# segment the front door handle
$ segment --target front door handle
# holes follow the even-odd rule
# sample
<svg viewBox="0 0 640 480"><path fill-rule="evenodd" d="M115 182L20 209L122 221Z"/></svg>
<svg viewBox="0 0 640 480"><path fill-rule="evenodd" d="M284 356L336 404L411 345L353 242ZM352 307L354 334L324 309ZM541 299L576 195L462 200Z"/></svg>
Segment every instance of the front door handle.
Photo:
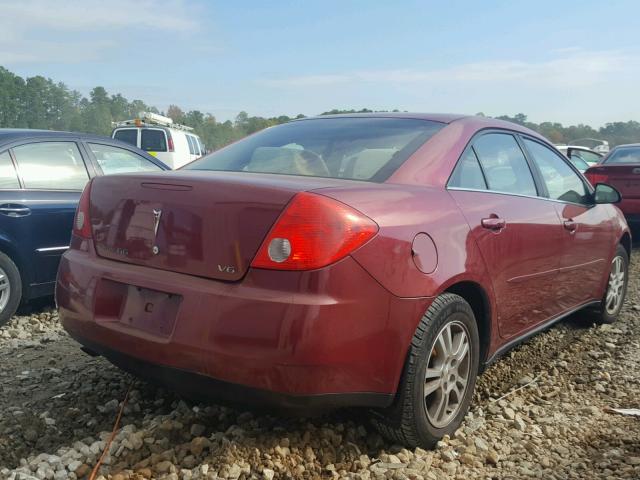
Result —
<svg viewBox="0 0 640 480"><path fill-rule="evenodd" d="M0 205L0 214L11 217L22 217L27 216L31 214L30 208L20 204L7 204L9 203Z"/></svg>
<svg viewBox="0 0 640 480"><path fill-rule="evenodd" d="M482 219L481 222L482 227L491 230L498 231L504 229L506 225L506 221L503 219L496 216L490 216L492 217Z"/></svg>
<svg viewBox="0 0 640 480"><path fill-rule="evenodd" d="M570 232L571 233L575 233L575 232L577 228L577 223L572 220L568 219L570 220L565 220L563 223L564 228Z"/></svg>

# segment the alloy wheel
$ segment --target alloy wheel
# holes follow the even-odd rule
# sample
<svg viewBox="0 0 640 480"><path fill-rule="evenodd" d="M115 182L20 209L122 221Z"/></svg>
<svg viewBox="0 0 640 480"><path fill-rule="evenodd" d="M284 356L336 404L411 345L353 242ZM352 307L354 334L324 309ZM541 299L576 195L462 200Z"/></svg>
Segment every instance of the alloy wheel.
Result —
<svg viewBox="0 0 640 480"><path fill-rule="evenodd" d="M9 282L9 279L5 271L0 267L0 312L2 312L6 307L9 301L11 293L11 286Z"/></svg>
<svg viewBox="0 0 640 480"><path fill-rule="evenodd" d="M616 256L612 261L611 273L609 278L608 287L605 299L605 306L607 314L612 315L616 313L620 307L623 299L626 272L625 269L625 262L621 256Z"/></svg>
<svg viewBox="0 0 640 480"><path fill-rule="evenodd" d="M425 373L424 395L425 407L427 416L432 425L437 428L442 428L448 425L460 410L469 381L471 360L469 334L465 325L457 320L445 324L436 337L431 349Z"/></svg>

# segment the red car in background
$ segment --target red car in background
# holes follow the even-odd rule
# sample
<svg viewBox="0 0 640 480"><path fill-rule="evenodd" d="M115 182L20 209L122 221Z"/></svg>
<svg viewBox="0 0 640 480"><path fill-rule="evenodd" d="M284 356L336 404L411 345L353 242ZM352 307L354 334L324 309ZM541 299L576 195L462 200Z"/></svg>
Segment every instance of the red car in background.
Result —
<svg viewBox="0 0 640 480"><path fill-rule="evenodd" d="M640 144L617 145L597 164L586 170L584 174L594 186L598 183L606 183L615 187L622 194L622 201L619 205L627 220L632 227L640 227Z"/></svg>
<svg viewBox="0 0 640 480"><path fill-rule="evenodd" d="M71 249L63 255L56 291L62 325L86 350L100 354L125 369L191 395L296 408L355 406L371 407L375 424L390 438L406 445L433 446L444 434L453 434L468 410L479 371L517 343L581 308L591 307L598 321L613 322L621 309L626 290L631 239L626 222L614 203L621 199L615 189L602 184L592 188L564 156L532 130L493 119L450 115L370 114L304 119L269 128L172 172L95 178L84 191L77 213Z"/></svg>

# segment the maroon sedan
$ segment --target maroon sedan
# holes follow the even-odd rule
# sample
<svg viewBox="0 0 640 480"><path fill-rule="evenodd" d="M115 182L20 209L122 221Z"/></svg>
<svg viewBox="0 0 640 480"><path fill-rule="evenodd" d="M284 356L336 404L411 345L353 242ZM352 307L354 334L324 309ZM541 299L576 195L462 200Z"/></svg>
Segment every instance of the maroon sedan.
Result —
<svg viewBox="0 0 640 480"><path fill-rule="evenodd" d="M631 242L627 224L615 204L620 198L616 190L604 184L593 189L564 156L536 133L516 125L490 119L448 115L378 114L311 118L269 128L173 172L97 177L84 191L77 214L71 249L62 258L56 293L64 328L89 351L102 355L123 368L188 394L291 408L369 406L382 433L403 444L429 446L458 427L469 407L478 372L510 347L577 310L590 306L599 322L614 322L624 302Z"/></svg>
<svg viewBox="0 0 640 480"><path fill-rule="evenodd" d="M620 208L631 226L640 227L640 144L630 144L628 145L620 145L616 147L596 165L592 166L584 173L594 186L598 183L607 183L618 189L624 198L620 204Z"/></svg>

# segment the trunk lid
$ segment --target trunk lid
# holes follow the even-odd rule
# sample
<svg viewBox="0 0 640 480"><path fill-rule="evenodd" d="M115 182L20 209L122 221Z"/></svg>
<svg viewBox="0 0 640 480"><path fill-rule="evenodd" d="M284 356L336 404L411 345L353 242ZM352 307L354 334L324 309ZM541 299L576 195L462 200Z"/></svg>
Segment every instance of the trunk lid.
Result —
<svg viewBox="0 0 640 480"><path fill-rule="evenodd" d="M622 195L623 199L628 198L640 198L640 164L630 164L620 165L612 164L610 165L604 164L591 167L588 171L591 177L598 181L609 184L616 188Z"/></svg>
<svg viewBox="0 0 640 480"><path fill-rule="evenodd" d="M156 174L124 175L105 176L94 179L91 190L90 211L93 236L97 254L102 257L133 264L227 281L236 281L242 278L266 235L292 197L298 192L338 185L344 180L245 173L191 171L178 171Z"/></svg>

